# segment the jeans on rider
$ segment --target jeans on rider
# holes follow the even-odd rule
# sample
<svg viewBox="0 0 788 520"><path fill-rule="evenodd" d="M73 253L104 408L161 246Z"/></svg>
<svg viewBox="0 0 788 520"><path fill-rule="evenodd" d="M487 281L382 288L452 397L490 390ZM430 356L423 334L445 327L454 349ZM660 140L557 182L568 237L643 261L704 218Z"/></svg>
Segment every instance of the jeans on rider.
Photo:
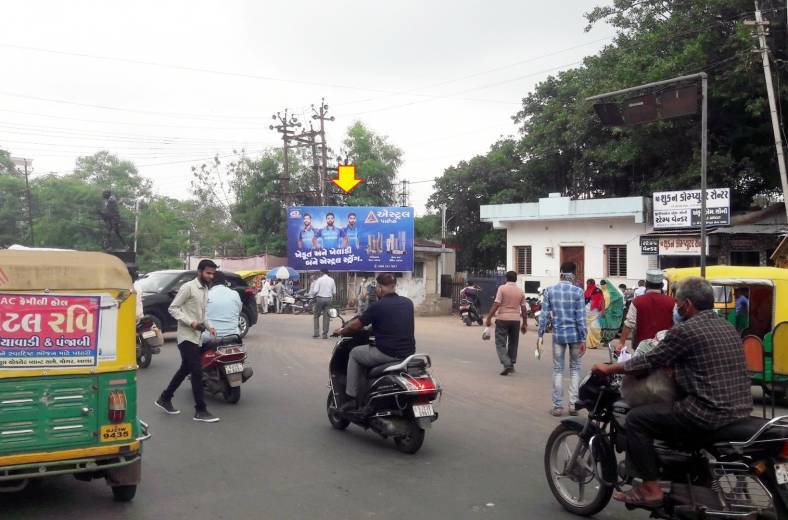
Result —
<svg viewBox="0 0 788 520"><path fill-rule="evenodd" d="M570 356L569 362L570 374L569 401L570 405L574 405L578 399L578 392L580 377L581 358L580 353L580 343L572 343L564 344L553 342L553 392L552 396L554 408L562 408L563 392L563 383L565 359L565 354L568 349Z"/></svg>
<svg viewBox="0 0 788 520"><path fill-rule="evenodd" d="M399 359L388 355L369 345L363 345L354 348L350 353L347 370L346 393L350 397L354 398L358 397L361 386L365 381L368 369L381 364L399 361Z"/></svg>
<svg viewBox="0 0 788 520"><path fill-rule="evenodd" d="M639 406L630 410L626 416L627 463L630 474L645 481L658 481L660 477L658 456L653 445L653 440L658 439L674 443L708 433L707 431L693 424L676 413L672 404L666 403Z"/></svg>

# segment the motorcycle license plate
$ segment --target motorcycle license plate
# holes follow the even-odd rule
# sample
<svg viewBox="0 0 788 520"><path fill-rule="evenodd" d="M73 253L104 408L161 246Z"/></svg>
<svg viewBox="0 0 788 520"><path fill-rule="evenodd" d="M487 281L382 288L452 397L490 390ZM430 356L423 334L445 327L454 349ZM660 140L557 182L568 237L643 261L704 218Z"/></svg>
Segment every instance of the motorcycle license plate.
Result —
<svg viewBox="0 0 788 520"><path fill-rule="evenodd" d="M414 417L418 418L423 417L432 417L434 414L432 404L423 404L421 405L413 405L413 409Z"/></svg>
<svg viewBox="0 0 788 520"><path fill-rule="evenodd" d="M153 330L147 330L149 331L145 331L141 334L144 339L148 339L156 337L156 332Z"/></svg>
<svg viewBox="0 0 788 520"><path fill-rule="evenodd" d="M235 364L231 364L225 365L225 373L228 374L232 374L239 373L243 372L243 368L244 368L242 363L233 363Z"/></svg>
<svg viewBox="0 0 788 520"><path fill-rule="evenodd" d="M780 463L775 465L775 472L776 480L778 485L788 484L788 463Z"/></svg>
<svg viewBox="0 0 788 520"><path fill-rule="evenodd" d="M101 442L112 442L132 439L131 438L132 434L132 427L131 423L124 423L120 424L113 424L101 426L99 435Z"/></svg>

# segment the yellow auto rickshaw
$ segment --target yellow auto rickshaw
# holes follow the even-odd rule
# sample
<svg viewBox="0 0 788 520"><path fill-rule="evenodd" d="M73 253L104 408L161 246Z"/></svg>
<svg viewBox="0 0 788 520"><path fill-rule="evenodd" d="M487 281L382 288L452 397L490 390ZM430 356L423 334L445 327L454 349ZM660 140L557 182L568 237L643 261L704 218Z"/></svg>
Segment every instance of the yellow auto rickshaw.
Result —
<svg viewBox="0 0 788 520"><path fill-rule="evenodd" d="M131 279L123 262L108 254L68 251L0 250L0 488L7 490L22 489L30 480L72 473L79 481L104 478L111 487L115 501L129 501L134 497L141 475L142 443L150 437L147 425L137 417L135 334L135 302Z"/></svg>
<svg viewBox="0 0 788 520"><path fill-rule="evenodd" d="M784 394L788 381L788 269L771 267L724 266L709 266L706 270L706 278L714 288L716 312L733 324L742 335L747 366L754 384L770 391L776 389L778 394ZM665 269L670 293L674 292L676 283L687 277L700 275L699 268Z"/></svg>

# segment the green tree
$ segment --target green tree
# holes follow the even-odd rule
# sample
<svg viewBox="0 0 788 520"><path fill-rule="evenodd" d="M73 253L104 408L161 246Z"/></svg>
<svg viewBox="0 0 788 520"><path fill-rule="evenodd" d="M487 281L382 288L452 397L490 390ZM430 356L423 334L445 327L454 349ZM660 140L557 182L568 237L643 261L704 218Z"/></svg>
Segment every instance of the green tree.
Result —
<svg viewBox="0 0 788 520"><path fill-rule="evenodd" d="M441 239L441 214L427 214L427 215L416 217L414 224L416 238L427 240Z"/></svg>
<svg viewBox="0 0 788 520"><path fill-rule="evenodd" d="M141 205L140 209L137 262L141 271L146 272L160 269L183 268L183 259L187 252L188 237L187 232L194 209L193 201L182 201L168 197L155 197Z"/></svg>
<svg viewBox="0 0 788 520"><path fill-rule="evenodd" d="M18 175L7 151L0 149L0 247L6 247L15 243L28 243L27 209L25 201L25 183L23 178Z"/></svg>
<svg viewBox="0 0 788 520"><path fill-rule="evenodd" d="M386 137L378 135L360 122L356 122L348 129L342 148L342 154L351 164L355 164L357 168L357 176L363 178L364 182L357 186L349 195L341 197L345 204L355 206L387 206L395 204L395 179L399 168L402 162L402 151L397 147L389 143ZM332 189L338 194L338 188Z"/></svg>

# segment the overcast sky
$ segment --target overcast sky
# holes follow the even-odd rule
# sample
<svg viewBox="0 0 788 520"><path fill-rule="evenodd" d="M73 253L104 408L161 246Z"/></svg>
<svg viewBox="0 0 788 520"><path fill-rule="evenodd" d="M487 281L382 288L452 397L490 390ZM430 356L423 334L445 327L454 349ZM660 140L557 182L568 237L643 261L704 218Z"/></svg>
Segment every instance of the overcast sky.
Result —
<svg viewBox="0 0 788 520"><path fill-rule="evenodd" d="M346 128L358 119L405 151L400 177L411 181L411 202L421 214L433 185L425 181L440 175L447 166L486 151L499 136L516 133L511 120L523 96L548 75L572 66L610 41L612 29L602 25L585 34L583 13L605 1L555 0L473 1L469 0L311 1L157 1L114 2L5 0L2 7L4 23L0 36L0 146L16 156L33 158L34 174L72 171L76 157L105 149L135 162L141 174L152 179L157 193L187 198L192 165L215 155L226 156L242 146L251 154L282 143L268 127L274 112L288 108L301 117L324 96L337 120L328 126L328 142L337 150Z"/></svg>

